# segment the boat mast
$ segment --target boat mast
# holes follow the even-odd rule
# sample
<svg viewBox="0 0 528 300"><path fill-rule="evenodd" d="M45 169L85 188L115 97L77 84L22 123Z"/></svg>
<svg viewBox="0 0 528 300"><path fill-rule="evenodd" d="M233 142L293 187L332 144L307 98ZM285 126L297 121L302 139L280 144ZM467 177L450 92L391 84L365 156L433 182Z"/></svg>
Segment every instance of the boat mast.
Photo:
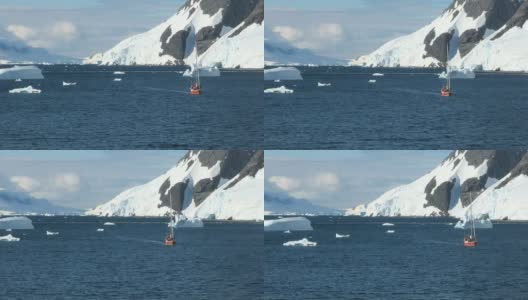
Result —
<svg viewBox="0 0 528 300"><path fill-rule="evenodd" d="M474 219L472 211L473 198L472 197L472 192L470 192L470 197L471 201L469 209L470 211L471 220L472 224L471 233L473 237L474 240L476 240L476 233Z"/></svg>
<svg viewBox="0 0 528 300"><path fill-rule="evenodd" d="M451 81L449 69L449 40L446 45L447 52L446 53L446 71L447 85L447 89L450 90L451 90Z"/></svg>
<svg viewBox="0 0 528 300"><path fill-rule="evenodd" d="M171 223L172 223L170 227L171 229L171 237L174 238L174 227L175 223L174 212L172 204L172 199L170 190L169 189L170 206L170 210L171 218L170 216Z"/></svg>
<svg viewBox="0 0 528 300"><path fill-rule="evenodd" d="M198 49L197 45L196 32L195 33L195 61L196 77L195 75L196 82L199 88L200 86L201 88L200 77L200 73L199 75L200 69L198 65Z"/></svg>

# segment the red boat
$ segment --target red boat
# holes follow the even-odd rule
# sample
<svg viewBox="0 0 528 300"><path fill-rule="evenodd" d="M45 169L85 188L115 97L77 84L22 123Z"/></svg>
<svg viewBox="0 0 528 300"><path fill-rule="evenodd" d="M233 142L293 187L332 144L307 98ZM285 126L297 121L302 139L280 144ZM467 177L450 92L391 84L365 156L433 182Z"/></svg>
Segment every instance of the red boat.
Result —
<svg viewBox="0 0 528 300"><path fill-rule="evenodd" d="M464 240L464 246L467 247L476 247L477 245L477 241L474 239L466 237Z"/></svg>
<svg viewBox="0 0 528 300"><path fill-rule="evenodd" d="M165 245L168 246L172 246L176 244L176 242L174 238L174 237L169 235L165 240Z"/></svg>
<svg viewBox="0 0 528 300"><path fill-rule="evenodd" d="M449 62L449 44L446 45L447 50L446 57L446 71L445 69L446 75L446 84L441 90L441 96L444 97L448 97L452 96L451 82L449 66L448 64Z"/></svg>
<svg viewBox="0 0 528 300"><path fill-rule="evenodd" d="M441 92L441 96L445 97L449 97L452 96L452 93L450 89L446 88L442 88Z"/></svg>
<svg viewBox="0 0 528 300"><path fill-rule="evenodd" d="M196 84L192 86L190 90L191 95L201 95L201 89L199 85Z"/></svg>
<svg viewBox="0 0 528 300"><path fill-rule="evenodd" d="M164 245L169 246L174 246L176 243L174 235L174 227L173 225L174 215L172 207L172 200L170 192L169 193L170 205L171 213L169 219L169 224L170 230L165 239Z"/></svg>

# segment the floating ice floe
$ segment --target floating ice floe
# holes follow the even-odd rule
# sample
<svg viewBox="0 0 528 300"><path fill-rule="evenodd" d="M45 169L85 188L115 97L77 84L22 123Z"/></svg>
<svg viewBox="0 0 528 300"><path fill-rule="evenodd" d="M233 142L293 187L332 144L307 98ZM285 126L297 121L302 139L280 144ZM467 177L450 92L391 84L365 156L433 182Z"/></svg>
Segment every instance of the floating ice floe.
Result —
<svg viewBox="0 0 528 300"><path fill-rule="evenodd" d="M382 73L375 73L373 74L372 75L372 76L377 77L382 77L385 75Z"/></svg>
<svg viewBox="0 0 528 300"><path fill-rule="evenodd" d="M169 227L180 228L202 228L205 226L204 225L201 219L197 218L187 218L186 216L182 215L176 215L172 221L168 224Z"/></svg>
<svg viewBox="0 0 528 300"><path fill-rule="evenodd" d="M287 230L282 233L286 234L290 234L292 232L289 230Z"/></svg>
<svg viewBox="0 0 528 300"><path fill-rule="evenodd" d="M317 246L317 242L312 242L305 238L302 239L297 241L290 241L283 243L283 246L297 246L312 247Z"/></svg>
<svg viewBox="0 0 528 300"><path fill-rule="evenodd" d="M21 82L22 80L23 79L18 78L14 81L17 82Z"/></svg>
<svg viewBox="0 0 528 300"><path fill-rule="evenodd" d="M472 70L468 69L450 69L449 72L451 79L473 79L476 77L474 72ZM439 77L441 79L445 79L447 78L447 74L445 71L441 73L440 72Z"/></svg>
<svg viewBox="0 0 528 300"><path fill-rule="evenodd" d="M387 230L386 232L387 234L391 234L395 233L395 230Z"/></svg>
<svg viewBox="0 0 528 300"><path fill-rule="evenodd" d="M70 83L68 82L64 82L63 80L63 86L75 86L78 84L75 82Z"/></svg>
<svg viewBox="0 0 528 300"><path fill-rule="evenodd" d="M264 90L264 93L275 93L290 94L294 92L293 90L289 89L284 86L280 86L282 87L272 88L271 88Z"/></svg>
<svg viewBox="0 0 528 300"><path fill-rule="evenodd" d="M6 232L12 232L12 229L8 228L10 229L5 229Z"/></svg>
<svg viewBox="0 0 528 300"><path fill-rule="evenodd" d="M493 228L493 224L488 215L487 214L477 217L474 221L475 228L480 229L491 229ZM472 223L470 218L467 218L467 217L463 219L458 221L454 226L454 228L459 229L468 229L472 227Z"/></svg>
<svg viewBox="0 0 528 300"><path fill-rule="evenodd" d="M19 241L20 241L20 238L15 237L10 234L6 236L0 236L0 241L12 242Z"/></svg>
<svg viewBox="0 0 528 300"><path fill-rule="evenodd" d="M115 75L123 75L126 73L123 71L116 71L112 73Z"/></svg>
<svg viewBox="0 0 528 300"><path fill-rule="evenodd" d="M18 217L13 217L1 218L0 221L0 229L10 230L14 229L19 230L34 229L32 222L29 218L21 216L16 216Z"/></svg>
<svg viewBox="0 0 528 300"><path fill-rule="evenodd" d="M202 77L219 77L221 74L219 68L215 66L213 67L200 67L199 70L199 75ZM195 69L192 65L191 69L187 69L183 74L184 77L192 77L195 73Z"/></svg>
<svg viewBox="0 0 528 300"><path fill-rule="evenodd" d="M27 86L29 87L14 89L9 91L9 93L14 94L22 93L31 94L40 94L41 92L41 90L33 88L32 86Z"/></svg>
<svg viewBox="0 0 528 300"><path fill-rule="evenodd" d="M23 79L43 79L42 71L38 67L32 66L16 66L8 68L0 69L0 80L15 80L17 81Z"/></svg>
<svg viewBox="0 0 528 300"><path fill-rule="evenodd" d="M112 222L106 222L102 225L107 226L115 226L116 224Z"/></svg>
<svg viewBox="0 0 528 300"><path fill-rule="evenodd" d="M373 79L372 79L367 82L369 83L376 83L377 81Z"/></svg>
<svg viewBox="0 0 528 300"><path fill-rule="evenodd" d="M264 70L264 80L268 81L281 80L303 80L301 73L297 68L293 67L280 67L276 68Z"/></svg>
<svg viewBox="0 0 528 300"><path fill-rule="evenodd" d="M103 228L99 228L98 227L97 232L104 232L104 229Z"/></svg>
<svg viewBox="0 0 528 300"><path fill-rule="evenodd" d="M119 82L123 80L120 78L114 78L113 82L114 81L115 82Z"/></svg>
<svg viewBox="0 0 528 300"><path fill-rule="evenodd" d="M46 234L49 236L59 235L59 232L56 232L46 231Z"/></svg>
<svg viewBox="0 0 528 300"><path fill-rule="evenodd" d="M383 223L382 226L394 226L394 224L392 223Z"/></svg>
<svg viewBox="0 0 528 300"><path fill-rule="evenodd" d="M318 87L329 87L333 84L329 83L324 83L318 82Z"/></svg>
<svg viewBox="0 0 528 300"><path fill-rule="evenodd" d="M282 81L280 80L274 80L274 82L279 83Z"/></svg>
<svg viewBox="0 0 528 300"><path fill-rule="evenodd" d="M310 220L304 217L287 217L289 218L284 218L272 220L264 220L264 231L313 231Z"/></svg>
<svg viewBox="0 0 528 300"><path fill-rule="evenodd" d="M336 233L336 238L340 239L341 238L349 238L350 236L349 234L345 234L343 235Z"/></svg>

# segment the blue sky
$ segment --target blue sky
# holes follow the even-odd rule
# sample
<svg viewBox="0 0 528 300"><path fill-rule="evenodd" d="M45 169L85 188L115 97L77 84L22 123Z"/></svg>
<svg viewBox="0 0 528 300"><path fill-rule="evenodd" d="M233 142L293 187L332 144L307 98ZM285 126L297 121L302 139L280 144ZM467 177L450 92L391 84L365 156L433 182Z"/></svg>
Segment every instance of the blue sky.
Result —
<svg viewBox="0 0 528 300"><path fill-rule="evenodd" d="M144 0L40 0L0 0L0 37L6 36L11 38L15 37L22 40L31 46L45 48L51 52L72 57L81 58L89 56L95 53L107 50L122 40L132 35L144 32L161 23L176 13L185 0L158 0L154 1Z"/></svg>
<svg viewBox="0 0 528 300"><path fill-rule="evenodd" d="M333 208L344 209L354 207L359 204L370 202L386 191L397 186L411 182L430 171L448 155L451 151L388 151L266 151L265 156L266 161L265 184L266 192L285 194L293 197L306 199L314 203Z"/></svg>
<svg viewBox="0 0 528 300"><path fill-rule="evenodd" d="M0 151L0 187L7 190L28 193L37 198L45 198L56 204L76 208L86 209L108 201L125 189L148 182L169 170L187 151L176 151Z"/></svg>
<svg viewBox="0 0 528 300"><path fill-rule="evenodd" d="M266 38L272 39L283 38L295 46L312 50L317 54L344 59L349 59L369 53L391 39L410 33L429 23L440 14L450 4L452 0L352 0L329 0L323 1L317 0L266 0L265 14L266 18Z"/></svg>

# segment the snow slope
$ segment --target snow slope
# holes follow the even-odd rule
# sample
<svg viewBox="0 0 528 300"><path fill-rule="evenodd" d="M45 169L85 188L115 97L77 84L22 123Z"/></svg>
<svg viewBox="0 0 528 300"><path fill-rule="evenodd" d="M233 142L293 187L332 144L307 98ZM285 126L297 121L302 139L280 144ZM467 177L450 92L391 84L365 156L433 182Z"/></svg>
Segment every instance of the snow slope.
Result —
<svg viewBox="0 0 528 300"><path fill-rule="evenodd" d="M528 151L522 150L460 150L454 152L436 168L429 173L409 184L394 188L368 204L347 211L347 215L386 216L433 216L448 215L463 218L467 215L468 207L471 206L472 214L477 216L488 214L491 219L528 220L528 203L525 198L528 191Z"/></svg>
<svg viewBox="0 0 528 300"><path fill-rule="evenodd" d="M143 185L137 186L122 192L110 201L86 213L90 215L113 216L160 216L167 215L170 211L170 193L174 209L181 212L188 218L207 218L245 220L263 220L264 170L264 151L240 150L242 151L190 151L174 167L164 174Z"/></svg>
<svg viewBox="0 0 528 300"><path fill-rule="evenodd" d="M199 58L199 64L205 66L219 65L225 68L263 68L264 51L262 42L264 21L264 0L189 0L171 18L147 32L133 36L124 40L108 51L96 54L83 62L88 64L121 65L190 65L195 63L197 53ZM197 49L194 48L196 39Z"/></svg>
<svg viewBox="0 0 528 300"><path fill-rule="evenodd" d="M444 66L446 61L447 44L449 44L449 64L458 68L481 68L485 70L496 70L509 71L528 70L528 54L524 50L528 45L528 27L525 22L528 18L528 0L453 0L452 4L435 20L415 32L388 42L373 52L350 62L350 65L396 67L433 67Z"/></svg>

